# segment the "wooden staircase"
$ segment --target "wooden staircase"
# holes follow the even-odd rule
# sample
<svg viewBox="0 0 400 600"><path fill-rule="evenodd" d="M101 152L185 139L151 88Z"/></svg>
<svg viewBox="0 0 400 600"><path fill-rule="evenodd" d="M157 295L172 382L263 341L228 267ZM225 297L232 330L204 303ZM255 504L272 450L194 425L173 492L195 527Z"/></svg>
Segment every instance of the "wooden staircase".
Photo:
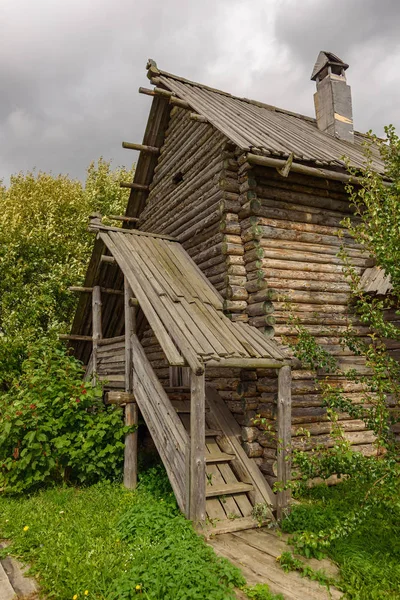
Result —
<svg viewBox="0 0 400 600"><path fill-rule="evenodd" d="M206 484L206 514L207 518L206 531L208 535L258 527L260 522L253 517L255 504L265 504L263 524L274 519L272 512L275 498L255 463L247 456L241 445L240 436L240 428L221 397L211 386L206 385L205 440ZM186 430L190 435L190 402L186 400L171 401ZM177 392L186 397L191 390L168 388L176 398Z"/></svg>

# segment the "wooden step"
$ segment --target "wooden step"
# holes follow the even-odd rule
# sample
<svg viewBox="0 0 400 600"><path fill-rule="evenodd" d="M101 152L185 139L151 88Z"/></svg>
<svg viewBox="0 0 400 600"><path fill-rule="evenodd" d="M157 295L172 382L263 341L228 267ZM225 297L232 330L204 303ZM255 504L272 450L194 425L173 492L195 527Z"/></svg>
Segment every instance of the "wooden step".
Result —
<svg viewBox="0 0 400 600"><path fill-rule="evenodd" d="M212 429L206 429L205 433L205 437L215 437L220 436L223 434L222 430Z"/></svg>
<svg viewBox="0 0 400 600"><path fill-rule="evenodd" d="M219 496L224 496L233 494L246 493L254 489L253 485L238 482L238 483L225 484L223 485L206 486L206 496L207 498Z"/></svg>
<svg viewBox="0 0 400 600"><path fill-rule="evenodd" d="M236 455L220 452L222 453L217 453L213 454L211 453L206 455L206 463L209 464L228 462L234 459Z"/></svg>
<svg viewBox="0 0 400 600"><path fill-rule="evenodd" d="M251 529L259 528L270 523L270 520L260 522L251 517L244 517L233 519L225 519L215 523L207 525L202 528L198 528L198 533L208 539L209 539L216 535L220 534L229 533Z"/></svg>

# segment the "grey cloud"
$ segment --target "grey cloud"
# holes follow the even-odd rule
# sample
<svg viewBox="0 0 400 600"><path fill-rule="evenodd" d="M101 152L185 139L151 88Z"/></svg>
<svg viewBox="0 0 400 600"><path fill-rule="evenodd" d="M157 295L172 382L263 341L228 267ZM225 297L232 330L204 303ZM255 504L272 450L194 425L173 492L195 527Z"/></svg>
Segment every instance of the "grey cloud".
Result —
<svg viewBox="0 0 400 600"><path fill-rule="evenodd" d="M69 173L75 177L83 177L87 164L101 155L117 164L130 164L138 155L121 149L122 139L141 141L150 103L149 98L138 94L137 87L146 85L145 66L148 57L155 58L161 68L239 94L313 115L312 97L315 86L308 79L319 49L329 49L351 63L348 81L352 84L356 125L361 129L380 129L386 122L396 121L400 96L400 77L394 65L400 54L397 39L399 13L396 0L372 0L336 1L335 5L324 0L254 0L250 3L242 0L172 0L162 2L158 0L70 0L64 3L47 0L4 0L0 6L0 178L20 170L38 169Z"/></svg>

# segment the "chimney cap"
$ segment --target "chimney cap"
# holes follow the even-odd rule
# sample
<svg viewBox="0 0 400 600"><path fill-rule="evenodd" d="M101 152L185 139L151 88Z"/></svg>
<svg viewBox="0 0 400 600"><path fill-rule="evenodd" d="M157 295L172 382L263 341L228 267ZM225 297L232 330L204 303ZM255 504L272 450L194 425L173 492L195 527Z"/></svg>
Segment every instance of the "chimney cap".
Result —
<svg viewBox="0 0 400 600"><path fill-rule="evenodd" d="M311 80L315 80L321 71L327 66L340 66L344 71L350 66L343 61L337 56L331 52L327 51L320 51L311 76Z"/></svg>

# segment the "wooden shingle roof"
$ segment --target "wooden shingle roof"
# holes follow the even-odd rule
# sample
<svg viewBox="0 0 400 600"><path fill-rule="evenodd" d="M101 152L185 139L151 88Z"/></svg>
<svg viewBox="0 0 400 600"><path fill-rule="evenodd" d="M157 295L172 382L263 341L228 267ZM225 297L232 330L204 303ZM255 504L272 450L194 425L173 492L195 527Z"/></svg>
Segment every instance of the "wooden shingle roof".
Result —
<svg viewBox="0 0 400 600"><path fill-rule="evenodd" d="M352 166L363 170L366 162L362 145L366 138L363 134L355 132L354 144L336 138L318 129L315 119L259 102L235 96L157 69L158 74L156 78L157 84L173 92L176 96L189 104L192 109L205 118L243 151L273 157L288 158L292 153L294 161L346 170L344 157L348 157ZM372 148L372 168L378 172L383 173L384 167L377 148Z"/></svg>
<svg viewBox="0 0 400 600"><path fill-rule="evenodd" d="M222 298L179 243L134 230L118 231L112 228L99 228L99 237L111 253L126 278L165 354L171 365L188 365L199 372L206 364L238 367L255 366L280 366L288 358L277 342L268 339L257 329L245 323L233 323L223 312Z"/></svg>

